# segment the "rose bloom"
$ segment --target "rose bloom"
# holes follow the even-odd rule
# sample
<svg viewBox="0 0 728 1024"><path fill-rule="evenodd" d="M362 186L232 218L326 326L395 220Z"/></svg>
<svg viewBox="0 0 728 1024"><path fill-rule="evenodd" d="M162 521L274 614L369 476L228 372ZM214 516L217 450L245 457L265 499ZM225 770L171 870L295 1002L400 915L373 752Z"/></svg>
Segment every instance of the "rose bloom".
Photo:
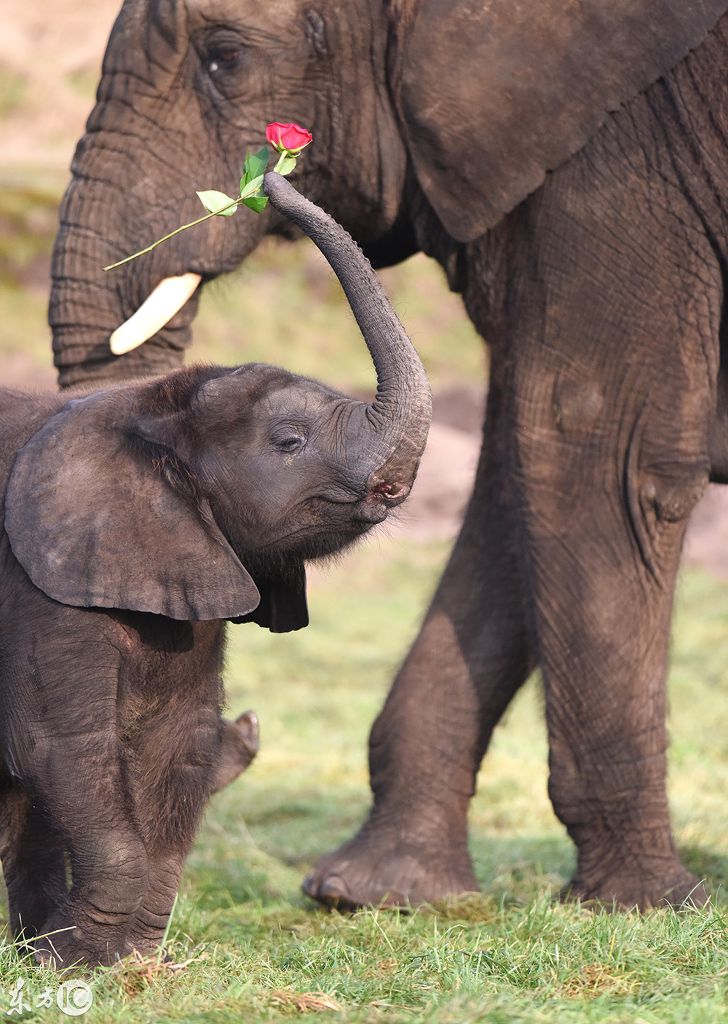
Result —
<svg viewBox="0 0 728 1024"><path fill-rule="evenodd" d="M279 152L285 151L296 154L313 141L312 133L294 123L286 123L275 122L268 124L266 130L266 140Z"/></svg>

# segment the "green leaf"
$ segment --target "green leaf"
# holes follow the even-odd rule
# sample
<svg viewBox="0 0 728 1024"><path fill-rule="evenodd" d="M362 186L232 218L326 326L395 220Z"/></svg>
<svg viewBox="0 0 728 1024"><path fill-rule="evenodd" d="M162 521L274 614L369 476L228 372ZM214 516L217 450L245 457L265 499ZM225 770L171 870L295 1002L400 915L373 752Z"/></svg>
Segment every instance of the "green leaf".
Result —
<svg viewBox="0 0 728 1024"><path fill-rule="evenodd" d="M262 175L258 175L249 181L241 190L240 197L242 198L246 198L257 194L261 188L264 180Z"/></svg>
<svg viewBox="0 0 728 1024"><path fill-rule="evenodd" d="M232 216L236 210L236 206L231 206L236 200L219 191L215 190L197 191L198 197L205 208L210 213L223 216ZM226 207L230 207L230 209L223 209Z"/></svg>
<svg viewBox="0 0 728 1024"><path fill-rule="evenodd" d="M297 157L284 152L281 156L275 168L278 173L283 176L287 176L292 172L296 165Z"/></svg>
<svg viewBox="0 0 728 1024"><path fill-rule="evenodd" d="M242 192L247 184L257 177L262 176L267 168L270 156L270 151L266 145L256 153L251 153L247 154L244 163L242 176L240 180L240 191Z"/></svg>
<svg viewBox="0 0 728 1024"><path fill-rule="evenodd" d="M243 204L257 213L262 213L268 203L268 196L251 196L243 200Z"/></svg>

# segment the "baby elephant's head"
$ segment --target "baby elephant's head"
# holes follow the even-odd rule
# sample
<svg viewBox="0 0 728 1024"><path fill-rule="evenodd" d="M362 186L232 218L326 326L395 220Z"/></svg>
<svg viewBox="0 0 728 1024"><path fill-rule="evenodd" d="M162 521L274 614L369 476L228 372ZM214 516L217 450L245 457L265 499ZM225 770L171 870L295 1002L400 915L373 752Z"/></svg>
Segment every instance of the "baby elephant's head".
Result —
<svg viewBox="0 0 728 1024"><path fill-rule="evenodd" d="M67 403L21 450L13 467L6 503L6 527L15 554L37 587L56 600L76 606L130 609L192 620L225 618L256 621L279 632L307 624L304 561L337 552L379 522L409 494L427 436L431 414L430 393L422 365L364 257L347 234L324 213L297 194L285 180L269 174L266 184L273 205L290 217L317 242L339 276L375 363L378 385L371 403L356 401L313 381L261 363L234 368L200 367L99 392Z"/></svg>
<svg viewBox="0 0 728 1024"><path fill-rule="evenodd" d="M184 408L176 417L162 418L163 446L180 457L200 494L208 501L218 525L242 561L249 567L296 558L310 560L332 554L361 536L407 497L415 477L424 436L421 422L394 420L370 404L349 398L319 383L267 365L255 364L232 370L205 370L179 374L168 383L189 391ZM152 420L148 433L151 446L159 442L159 426ZM178 472L170 461L170 482Z"/></svg>

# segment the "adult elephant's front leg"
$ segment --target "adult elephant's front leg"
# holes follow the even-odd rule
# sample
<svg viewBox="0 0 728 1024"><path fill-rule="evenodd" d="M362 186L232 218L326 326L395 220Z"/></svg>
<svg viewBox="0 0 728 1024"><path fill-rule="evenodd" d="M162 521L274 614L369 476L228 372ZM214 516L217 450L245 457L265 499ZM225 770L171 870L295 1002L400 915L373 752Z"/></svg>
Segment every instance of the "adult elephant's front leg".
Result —
<svg viewBox="0 0 728 1024"><path fill-rule="evenodd" d="M518 465L533 590L540 659L545 685L550 754L549 792L556 812L578 847L578 865L568 891L578 897L627 908L705 900L703 887L681 864L672 838L666 790L666 664L674 586L687 517L708 480L700 410L707 407L698 390L670 396L670 371L651 377L644 367L616 363L600 369L560 362L546 346L526 350L513 390L515 405L514 460Z"/></svg>
<svg viewBox="0 0 728 1024"><path fill-rule="evenodd" d="M478 888L467 849L467 808L475 787L475 775L493 729L532 665L520 562L520 540L513 528L515 520L511 482L506 461L507 439L502 413L502 370L497 360L492 370L486 425L486 443L463 528L419 635L395 681L384 708L373 728L370 741L370 765L374 805L367 821L354 839L321 860L303 885L307 893L322 902L347 907L371 904L405 904L432 900Z"/></svg>

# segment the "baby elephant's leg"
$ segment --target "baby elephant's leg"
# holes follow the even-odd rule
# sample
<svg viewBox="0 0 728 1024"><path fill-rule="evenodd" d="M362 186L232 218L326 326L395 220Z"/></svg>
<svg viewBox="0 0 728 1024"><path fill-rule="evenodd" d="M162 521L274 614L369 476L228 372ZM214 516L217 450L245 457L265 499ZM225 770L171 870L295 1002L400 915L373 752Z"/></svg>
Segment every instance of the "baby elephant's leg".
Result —
<svg viewBox="0 0 728 1024"><path fill-rule="evenodd" d="M131 816L118 754L114 725L47 738L43 758L29 780L34 802L43 809L50 826L61 833L69 853L72 878L72 886L65 905L53 912L43 925L43 937L35 941L38 960L65 968L74 963L109 964L127 953L126 936L130 924L140 905L148 884L148 860L143 840Z"/></svg>
<svg viewBox="0 0 728 1024"><path fill-rule="evenodd" d="M0 793L0 854L7 891L11 932L14 938L31 938L43 932L46 921L52 913L65 905L68 893L66 881L65 854L62 840L44 818L39 807L32 802L29 796L19 785L8 781Z"/></svg>
<svg viewBox="0 0 728 1024"><path fill-rule="evenodd" d="M212 701L199 700L200 694L181 693L156 710L148 726L134 738L133 768L129 776L136 817L140 824L149 860L149 878L146 892L127 935L128 946L142 954L152 953L162 941L178 889L181 872L203 811L215 784L222 732L215 687Z"/></svg>
<svg viewBox="0 0 728 1024"><path fill-rule="evenodd" d="M117 738L118 669L115 647L99 645L98 634L103 620L69 608L48 609L46 599L33 599L20 612L13 642L4 652L3 684L12 679L16 685L3 685L2 750L16 781L29 796L23 816L23 802L5 809L6 836L12 840L4 857L11 876L11 899L25 919L21 924L40 933L34 942L38 959L65 968L77 962L93 965L110 963L125 952L125 934L147 888L148 864L143 840L132 815ZM70 891L63 897L63 877L66 855L71 875Z"/></svg>
<svg viewBox="0 0 728 1024"><path fill-rule="evenodd" d="M186 854L194 834L196 819L190 812L196 802L201 808L207 798L206 762L210 761L211 792L217 792L236 779L249 765L258 753L259 729L257 715L248 710L233 721L223 719L221 732L212 717L202 715L202 721L191 722L184 743L173 745L168 758L160 762L158 745L155 770L143 772L145 783L155 778L158 797L149 788L141 800L140 820L145 823L149 860L149 887L127 937L129 947L143 953L152 952L162 940L173 907ZM156 721L154 735L159 743L161 723Z"/></svg>

